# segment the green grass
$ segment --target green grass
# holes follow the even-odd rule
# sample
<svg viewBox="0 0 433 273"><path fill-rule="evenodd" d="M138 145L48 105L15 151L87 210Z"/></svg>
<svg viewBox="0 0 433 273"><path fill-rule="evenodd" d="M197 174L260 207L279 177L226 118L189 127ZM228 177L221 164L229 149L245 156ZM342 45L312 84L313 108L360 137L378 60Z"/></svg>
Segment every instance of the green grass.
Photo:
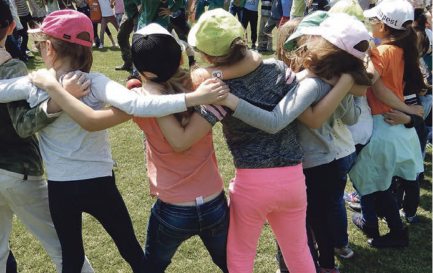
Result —
<svg viewBox="0 0 433 273"><path fill-rule="evenodd" d="M432 273L432 262L431 193L432 188L431 179L431 149L429 149L426 161L426 179L421 186L421 203L417 213L421 216L422 223L410 226L410 246L404 249L378 250L369 247L366 242L366 238L349 222L349 232L350 244L355 252L355 256L349 260L336 259L341 271L347 273L396 273L400 272L423 273ZM110 138L113 156L117 163L115 171L118 186L129 210L134 226L136 234L140 243L144 243L149 212L154 201L148 194L148 182L146 176L143 148L143 137L141 132L131 121L110 129ZM127 264L123 261L111 239L98 222L88 215L84 214L83 234L86 253L96 271L101 273L110 273L131 272ZM23 227L19 221L14 220L14 227L11 239L11 246L18 260L20 273L46 273L55 272L53 265L40 245ZM177 252L167 272L172 273L211 273L218 272L200 240L193 238L183 244ZM277 264L274 257L276 249L274 239L269 227L265 225L259 244L255 264L255 272L263 273L276 272ZM128 73L114 71L114 66L121 64L120 50L107 48L103 50L95 50L93 71L101 72L123 84ZM232 159L221 133L221 128L218 124L214 130L215 146L221 174L227 186L234 173ZM38 57L28 67L33 68L39 68L44 66ZM386 226L381 222L381 231L386 233ZM348 214L349 220L351 215L350 210Z"/></svg>

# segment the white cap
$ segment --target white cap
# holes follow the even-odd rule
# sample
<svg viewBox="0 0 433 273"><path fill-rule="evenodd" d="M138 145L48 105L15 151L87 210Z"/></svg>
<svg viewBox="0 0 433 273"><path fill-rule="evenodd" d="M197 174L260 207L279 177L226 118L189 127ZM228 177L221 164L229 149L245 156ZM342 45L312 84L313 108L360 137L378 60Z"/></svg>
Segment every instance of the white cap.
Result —
<svg viewBox="0 0 433 273"><path fill-rule="evenodd" d="M146 36L154 34L160 34L172 36L177 42L181 48L182 52L183 51L185 50L185 46L182 40L179 39L177 35L173 35L173 33L170 33L167 29L163 27L159 24L155 23L151 23L140 29L135 32L134 34L139 34L145 36Z"/></svg>
<svg viewBox="0 0 433 273"><path fill-rule="evenodd" d="M364 11L364 16L367 18L372 18L376 17L382 22L390 27L394 29L402 30L405 29L404 24L408 21L414 21L414 9L412 5L408 1L404 0L384 0L375 7L371 9Z"/></svg>
<svg viewBox="0 0 433 273"><path fill-rule="evenodd" d="M337 47L362 60L366 57L367 51L363 52L355 48L355 46L364 41L369 41L371 37L363 23L362 23L354 17L343 13L332 14L317 27L304 28L301 33L308 35L318 35Z"/></svg>

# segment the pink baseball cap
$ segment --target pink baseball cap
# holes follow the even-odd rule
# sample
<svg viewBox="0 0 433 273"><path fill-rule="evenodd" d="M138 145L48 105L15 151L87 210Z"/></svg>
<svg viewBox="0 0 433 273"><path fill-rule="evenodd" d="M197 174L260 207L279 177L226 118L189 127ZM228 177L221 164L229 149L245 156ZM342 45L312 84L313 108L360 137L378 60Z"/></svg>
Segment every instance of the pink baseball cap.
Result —
<svg viewBox="0 0 433 273"><path fill-rule="evenodd" d="M312 35L316 35L320 36L335 46L362 60L367 56L367 51L361 51L356 48L358 44L364 41L370 41L371 37L363 23L354 17L343 13L333 13L317 27L306 28L302 30L302 34Z"/></svg>
<svg viewBox="0 0 433 273"><path fill-rule="evenodd" d="M66 9L68 10L59 10L51 13L43 20L42 24L39 28L27 30L34 41L46 41L44 34L68 42L88 47L92 47L94 34L91 20L83 13L73 10ZM91 41L83 40L77 36L81 33L88 33Z"/></svg>

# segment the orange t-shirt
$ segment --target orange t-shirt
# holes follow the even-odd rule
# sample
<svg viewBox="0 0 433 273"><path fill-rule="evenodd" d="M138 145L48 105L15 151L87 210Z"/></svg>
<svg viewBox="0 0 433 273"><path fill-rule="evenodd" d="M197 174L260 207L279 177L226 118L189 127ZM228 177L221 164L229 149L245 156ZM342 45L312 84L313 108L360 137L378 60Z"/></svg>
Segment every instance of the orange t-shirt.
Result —
<svg viewBox="0 0 433 273"><path fill-rule="evenodd" d="M404 102L403 88L404 88L403 78L404 70L404 61L403 50L397 46L387 45L382 45L372 49L371 56L372 61L382 80L385 86L398 96ZM367 99L373 115L389 112L392 108L382 102L375 96L370 88L367 90Z"/></svg>
<svg viewBox="0 0 433 273"><path fill-rule="evenodd" d="M212 133L211 131L187 150L181 153L175 152L165 138L155 118L133 118L134 122L143 130L146 135L146 150L147 172L150 182L150 191L151 195L156 196L166 203L179 203L195 201L197 197L201 196L205 197L223 190L223 182L219 173L213 143Z"/></svg>

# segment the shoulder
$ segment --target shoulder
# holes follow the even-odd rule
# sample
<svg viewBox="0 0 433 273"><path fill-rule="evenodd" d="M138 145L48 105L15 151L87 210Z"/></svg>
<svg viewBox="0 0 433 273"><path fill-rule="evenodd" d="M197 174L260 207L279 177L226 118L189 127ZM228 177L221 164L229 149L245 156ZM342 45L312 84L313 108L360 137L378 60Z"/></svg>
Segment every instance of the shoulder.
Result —
<svg viewBox="0 0 433 273"><path fill-rule="evenodd" d="M400 48L396 46L392 45L381 45L377 47L377 54L383 57L389 57L398 56L403 54L403 50Z"/></svg>
<svg viewBox="0 0 433 273"><path fill-rule="evenodd" d="M273 59L267 59L263 61L263 65L261 67L260 71L256 70L258 73L263 74L270 74L272 75L274 73L279 76L282 76L282 79L285 80L286 73L287 67L282 61Z"/></svg>

